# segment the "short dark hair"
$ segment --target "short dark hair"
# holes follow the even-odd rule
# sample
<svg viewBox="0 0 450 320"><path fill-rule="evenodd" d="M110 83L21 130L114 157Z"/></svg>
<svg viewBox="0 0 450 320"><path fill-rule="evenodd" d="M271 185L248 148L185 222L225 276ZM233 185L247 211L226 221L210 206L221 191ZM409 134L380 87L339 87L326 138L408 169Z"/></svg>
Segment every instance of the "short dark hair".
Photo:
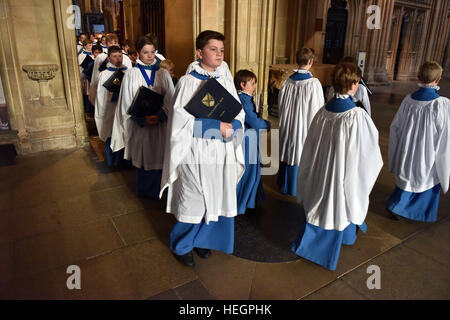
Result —
<svg viewBox="0 0 450 320"><path fill-rule="evenodd" d="M234 83L237 90L242 90L241 83L244 82L244 84L253 79L255 79L255 83L257 81L257 77L256 76L252 71L243 69L244 70L239 70L235 75L234 79Z"/></svg>
<svg viewBox="0 0 450 320"><path fill-rule="evenodd" d="M153 46L154 45L156 49L158 45L158 36L156 34L152 33L147 33L145 36L149 38L153 42Z"/></svg>
<svg viewBox="0 0 450 320"><path fill-rule="evenodd" d="M146 35L138 38L138 39L135 46L138 53L140 53L140 52L145 45L153 45L157 50L157 45L154 40L154 39Z"/></svg>
<svg viewBox="0 0 450 320"><path fill-rule="evenodd" d="M118 52L122 53L122 49L118 46L112 46L108 48L108 57L112 54L116 52Z"/></svg>
<svg viewBox="0 0 450 320"><path fill-rule="evenodd" d="M361 70L356 64L352 63L341 63L336 66L333 70L331 74L331 81L334 89L336 93L341 94L347 94L351 88L352 84L358 83L361 78Z"/></svg>
<svg viewBox="0 0 450 320"><path fill-rule="evenodd" d="M93 44L93 42L89 39L85 39L82 43L83 46L85 46L89 44Z"/></svg>
<svg viewBox="0 0 450 320"><path fill-rule="evenodd" d="M308 48L304 47L296 53L296 61L299 66L306 66L310 60L315 58L315 50L311 48Z"/></svg>
<svg viewBox="0 0 450 320"><path fill-rule="evenodd" d="M128 49L128 55L137 54L137 53L136 49L132 46Z"/></svg>
<svg viewBox="0 0 450 320"><path fill-rule="evenodd" d="M103 52L103 49L101 45L99 44L95 44L92 48L92 52L97 51Z"/></svg>
<svg viewBox="0 0 450 320"><path fill-rule="evenodd" d="M196 48L197 50L201 50L208 44L209 40L216 40L223 41L223 43L226 39L224 35L218 32L210 30L205 30L198 35L196 39Z"/></svg>

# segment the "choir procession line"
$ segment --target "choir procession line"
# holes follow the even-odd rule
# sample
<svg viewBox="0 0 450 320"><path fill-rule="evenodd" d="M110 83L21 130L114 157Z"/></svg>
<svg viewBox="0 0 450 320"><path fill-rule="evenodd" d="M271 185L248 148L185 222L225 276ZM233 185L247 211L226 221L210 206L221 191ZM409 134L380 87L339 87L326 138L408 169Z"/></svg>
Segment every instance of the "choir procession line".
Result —
<svg viewBox="0 0 450 320"><path fill-rule="evenodd" d="M271 124L258 113L254 100L258 78L252 71L243 69L232 75L224 59L225 36L219 32L207 30L198 34L195 45L197 59L187 67L185 75L177 79L174 74L174 63L158 52L158 38L153 34L142 35L134 44L127 39L120 47L117 35L108 34L100 39L84 34L79 35L78 53L85 112L93 115L99 138L104 142L107 165L115 169L136 168L136 196L166 201L166 212L174 215L177 221L170 232L170 250L184 266L195 267L194 252L201 258L208 258L214 249L231 255L234 250L235 217L262 206L265 198L261 178L263 169L260 156L263 132L271 132ZM306 219L290 249L297 255L330 270L336 270L342 245L354 245L359 231L366 232L369 226L365 222L369 205L369 196L383 165L378 131L371 117L373 111L370 102L371 91L354 57L343 57L330 74L332 86L325 94L321 83L311 72L316 56L313 49L304 47L296 53L297 68L283 84L278 97L279 119L279 141L271 141L278 146L279 166L277 181L280 193L294 197L304 208ZM443 69L437 62L427 61L419 68L419 88L404 98L390 126L388 168L395 177L396 186L385 204L393 219L435 222L437 218L440 192L448 192L450 176L450 100L438 94Z"/></svg>

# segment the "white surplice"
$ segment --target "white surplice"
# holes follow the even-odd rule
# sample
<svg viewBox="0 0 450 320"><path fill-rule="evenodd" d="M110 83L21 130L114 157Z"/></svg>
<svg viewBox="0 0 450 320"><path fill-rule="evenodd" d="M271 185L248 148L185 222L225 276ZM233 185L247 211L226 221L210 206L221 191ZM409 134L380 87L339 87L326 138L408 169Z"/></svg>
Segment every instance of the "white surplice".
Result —
<svg viewBox="0 0 450 320"><path fill-rule="evenodd" d="M167 130L167 121L155 126L148 126L140 127L131 117L127 112L138 90L142 86L148 86L139 68L135 67L126 73L123 79L118 105L115 115L114 120L111 142L111 148L114 153L124 148L124 158L132 161L133 166L147 170L161 170L163 166L165 145L164 147ZM168 117L171 111L171 101L174 90L173 83L170 75L167 70L160 68L156 72L154 85L150 89L164 96L163 109ZM153 71L149 70L145 70L150 80ZM137 63L144 65L138 58ZM157 64L155 59L152 65Z"/></svg>
<svg viewBox="0 0 450 320"><path fill-rule="evenodd" d="M280 91L278 100L279 116L279 126L280 136L279 140L280 146L280 160L290 166L299 166L303 145L306 138L309 126L316 113L324 104L324 98L322 86L318 79L314 77L306 80L296 81L289 78L284 82ZM300 69L295 72L304 73L308 71Z"/></svg>
<svg viewBox="0 0 450 320"><path fill-rule="evenodd" d="M382 158L378 142L378 132L371 118L363 109L356 107L344 112L338 113L329 112L324 107L317 112L312 122L304 145L299 168L297 190L297 200L303 203L308 223L325 229L343 231L350 223L361 225L364 221L367 213L369 202L369 195L383 164Z"/></svg>
<svg viewBox="0 0 450 320"><path fill-rule="evenodd" d="M97 93L96 101L95 106L95 120L98 133L101 140L105 142L109 138L111 137L116 109L118 101L112 102L113 93L107 90L103 85L116 71L105 70L100 73L99 77ZM113 64L108 63L108 67L116 68ZM128 69L122 71L125 73L129 70Z"/></svg>
<svg viewBox="0 0 450 320"><path fill-rule="evenodd" d="M188 74L193 70L202 75L218 77L217 81L238 101L240 101L235 88L232 76L225 62L213 72L209 72L200 67L199 62L195 61L189 66L186 75L181 78L177 85L173 101L173 114L170 120L169 131L163 171L161 195L166 188L168 188L167 212L173 214L179 222L198 224L204 219L206 223L219 220L219 216L232 217L237 216L237 206L236 187L244 172L245 166L242 144L243 136L238 134L230 142L224 142L220 139L197 138L193 136L195 118L184 109L186 105L205 81ZM235 119L239 121L244 129L245 112L243 108Z"/></svg>
<svg viewBox="0 0 450 320"><path fill-rule="evenodd" d="M409 95L403 100L390 127L389 148L389 171L395 174L397 187L405 191L419 193L432 188L440 183L444 193L448 192L450 175L450 100L445 97L440 97L430 101L417 101Z"/></svg>
<svg viewBox="0 0 450 320"><path fill-rule="evenodd" d="M98 82L99 78L100 71L98 70L104 61L108 58L108 54L106 53L100 53L95 59L92 76L89 88L89 100L94 106L97 93ZM131 61L129 57L125 55L123 55L123 62L122 64L127 67L128 71L129 70L133 67Z"/></svg>
<svg viewBox="0 0 450 320"><path fill-rule="evenodd" d="M83 51L78 55L79 71L80 69L80 76L82 84L82 89L83 95L87 95L89 90L89 82L87 79L87 77L83 71L83 69L81 66L81 65L86 57L88 56L93 59L93 57L94 56L85 54L83 49Z"/></svg>

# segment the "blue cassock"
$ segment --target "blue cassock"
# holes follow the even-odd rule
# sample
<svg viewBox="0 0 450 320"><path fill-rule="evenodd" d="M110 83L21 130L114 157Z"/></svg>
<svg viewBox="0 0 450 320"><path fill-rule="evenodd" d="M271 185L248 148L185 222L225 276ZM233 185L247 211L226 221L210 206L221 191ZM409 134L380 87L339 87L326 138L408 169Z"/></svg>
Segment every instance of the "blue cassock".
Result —
<svg viewBox="0 0 450 320"><path fill-rule="evenodd" d="M336 270L342 244L343 245L353 245L356 240L358 229L365 233L367 230L367 226L365 222L359 226L351 223L348 227L341 231L335 230L327 230L305 222L297 238L293 244L291 249L295 254L320 265L330 270ZM348 111L356 106L351 98L345 99L332 98L325 106L326 110L331 112L338 113Z"/></svg>
<svg viewBox="0 0 450 320"><path fill-rule="evenodd" d="M258 117L252 97L245 93L239 93L239 97L244 108L245 114L245 143L244 147L245 161L245 172L237 186L237 209L239 214L244 214L247 208L253 209L261 205L264 199L264 194L261 179L261 168L259 150L259 129L268 129L268 122Z"/></svg>
<svg viewBox="0 0 450 320"><path fill-rule="evenodd" d="M435 222L437 219L441 185L439 184L432 188L420 193L409 192L396 187L386 204L387 208L392 212L400 216L413 220L424 222ZM436 89L430 88L422 88L412 94L411 96L414 100L423 101L430 101L440 97Z"/></svg>
<svg viewBox="0 0 450 320"><path fill-rule="evenodd" d="M296 196L296 192L298 169L297 165L292 166L280 161L279 171L278 174L277 183L281 190L281 193L293 196ZM299 73L295 72L290 78L291 80L296 81L302 81L307 80L312 78L312 75L309 73Z"/></svg>
<svg viewBox="0 0 450 320"><path fill-rule="evenodd" d="M118 168L120 167L129 166L129 161L125 159L124 158L124 149L122 149L116 152L113 152L110 145L111 143L111 137L109 137L105 142L105 146L106 162L109 167L114 167Z"/></svg>
<svg viewBox="0 0 450 320"><path fill-rule="evenodd" d="M203 221L197 224L177 222L170 233L170 250L177 255L183 255L188 253L195 248L201 248L221 251L228 254L232 253L234 249L234 217L229 218L221 216L220 215L217 222L210 221L208 225ZM195 121L193 136L198 138L202 138L205 132L209 130L218 130L215 138L209 131L208 136L211 139L222 139L220 132L220 120L197 118ZM208 80L210 77L201 75L193 71L191 75L201 80ZM231 123L235 131L241 128L241 124L239 120L235 120Z"/></svg>

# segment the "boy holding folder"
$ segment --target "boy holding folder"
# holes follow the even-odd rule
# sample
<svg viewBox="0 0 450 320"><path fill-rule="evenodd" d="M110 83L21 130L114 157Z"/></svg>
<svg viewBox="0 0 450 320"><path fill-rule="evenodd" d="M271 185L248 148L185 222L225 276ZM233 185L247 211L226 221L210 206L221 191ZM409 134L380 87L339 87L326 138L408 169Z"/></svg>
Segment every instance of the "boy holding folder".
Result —
<svg viewBox="0 0 450 320"><path fill-rule="evenodd" d="M235 137L238 129L243 127L245 114L242 108L233 121L225 122L215 119L197 118L184 109L208 79L214 78L234 99L239 100L230 71L224 60L224 36L217 32L208 30L199 34L196 40L197 55L199 59L189 66L185 76L180 78L172 101L173 107L167 137L162 183L161 196L168 187L167 212L173 214L178 221L170 233L170 248L180 262L184 265L194 267L193 250L202 258L206 258L211 254L210 249L217 250L227 253L232 253L234 248L234 218L237 214L236 186L243 174L245 165L242 147L242 136ZM208 104L210 100L203 101Z"/></svg>

